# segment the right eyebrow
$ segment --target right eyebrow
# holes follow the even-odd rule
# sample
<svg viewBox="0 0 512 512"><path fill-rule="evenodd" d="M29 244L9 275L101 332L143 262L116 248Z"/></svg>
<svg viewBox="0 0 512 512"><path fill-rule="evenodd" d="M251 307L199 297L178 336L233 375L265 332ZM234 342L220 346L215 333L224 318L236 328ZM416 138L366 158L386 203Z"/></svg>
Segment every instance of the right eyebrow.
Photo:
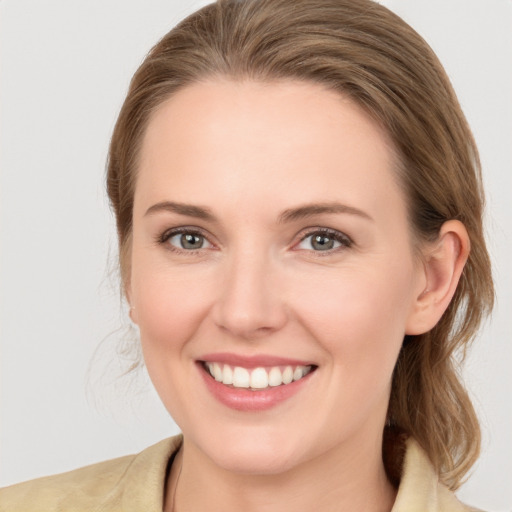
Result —
<svg viewBox="0 0 512 512"><path fill-rule="evenodd" d="M183 203L164 201L153 205L145 212L145 216L153 215L159 212L165 211L208 221L217 221L209 208Z"/></svg>

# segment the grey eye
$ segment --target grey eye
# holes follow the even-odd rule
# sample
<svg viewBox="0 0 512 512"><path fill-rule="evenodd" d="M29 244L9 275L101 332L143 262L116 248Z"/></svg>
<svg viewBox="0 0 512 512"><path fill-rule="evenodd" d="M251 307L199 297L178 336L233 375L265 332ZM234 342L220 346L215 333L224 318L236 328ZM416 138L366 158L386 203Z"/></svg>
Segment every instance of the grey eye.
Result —
<svg viewBox="0 0 512 512"><path fill-rule="evenodd" d="M341 245L340 243L335 241L334 239L329 236L320 234L316 235L312 235L310 243L313 249L321 251L333 249L336 245L335 244Z"/></svg>
<svg viewBox="0 0 512 512"><path fill-rule="evenodd" d="M334 232L334 233L320 231L312 233L302 239L298 246L299 249L311 250L317 252L334 250L342 246L350 247L351 242L347 237L341 233Z"/></svg>
<svg viewBox="0 0 512 512"><path fill-rule="evenodd" d="M186 250L196 250L211 247L211 244L207 241L205 237L199 234L195 233L180 233L170 237L168 240L170 244L179 249Z"/></svg>

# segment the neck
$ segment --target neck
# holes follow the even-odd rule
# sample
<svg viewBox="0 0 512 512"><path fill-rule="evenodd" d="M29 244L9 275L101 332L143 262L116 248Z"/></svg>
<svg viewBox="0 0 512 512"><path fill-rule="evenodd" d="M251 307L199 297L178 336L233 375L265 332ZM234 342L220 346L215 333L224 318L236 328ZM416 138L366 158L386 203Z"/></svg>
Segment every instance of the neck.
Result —
<svg viewBox="0 0 512 512"><path fill-rule="evenodd" d="M363 444L357 443L332 450L288 471L278 474L265 475L243 474L228 471L218 466L191 443L185 441L173 464L167 487L165 512L227 512L243 510L249 512L282 512L286 511L303 512L314 510L325 512L340 512L358 510L369 512L390 512L397 492L387 479L381 455L381 438L369 444L367 438Z"/></svg>

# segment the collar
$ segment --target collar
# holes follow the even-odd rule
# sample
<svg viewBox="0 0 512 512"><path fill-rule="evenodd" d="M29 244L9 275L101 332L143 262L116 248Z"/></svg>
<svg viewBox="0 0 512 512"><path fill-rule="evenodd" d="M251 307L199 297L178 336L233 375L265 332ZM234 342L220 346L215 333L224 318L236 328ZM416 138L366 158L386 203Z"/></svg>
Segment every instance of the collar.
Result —
<svg viewBox="0 0 512 512"><path fill-rule="evenodd" d="M166 478L169 462L178 450L182 443L182 434L160 442L148 448L136 456L132 461L106 501L110 504L114 502L120 503L120 509L126 512L136 512L143 510L150 512L162 512ZM391 512L467 512L471 510L458 501L454 494L440 482L437 475L426 454L414 439L410 438L406 442L406 451L401 479L395 503Z"/></svg>

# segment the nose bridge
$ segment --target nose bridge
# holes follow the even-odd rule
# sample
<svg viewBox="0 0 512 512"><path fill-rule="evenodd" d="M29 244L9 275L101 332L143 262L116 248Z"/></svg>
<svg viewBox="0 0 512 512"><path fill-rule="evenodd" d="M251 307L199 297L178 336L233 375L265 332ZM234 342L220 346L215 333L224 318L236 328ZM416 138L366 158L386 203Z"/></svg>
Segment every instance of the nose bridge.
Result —
<svg viewBox="0 0 512 512"><path fill-rule="evenodd" d="M268 253L260 248L247 246L231 253L226 259L222 285L221 285L216 306L216 323L223 329L240 338L251 339L263 336L281 328L286 321L286 310L281 289L277 280L277 266Z"/></svg>

